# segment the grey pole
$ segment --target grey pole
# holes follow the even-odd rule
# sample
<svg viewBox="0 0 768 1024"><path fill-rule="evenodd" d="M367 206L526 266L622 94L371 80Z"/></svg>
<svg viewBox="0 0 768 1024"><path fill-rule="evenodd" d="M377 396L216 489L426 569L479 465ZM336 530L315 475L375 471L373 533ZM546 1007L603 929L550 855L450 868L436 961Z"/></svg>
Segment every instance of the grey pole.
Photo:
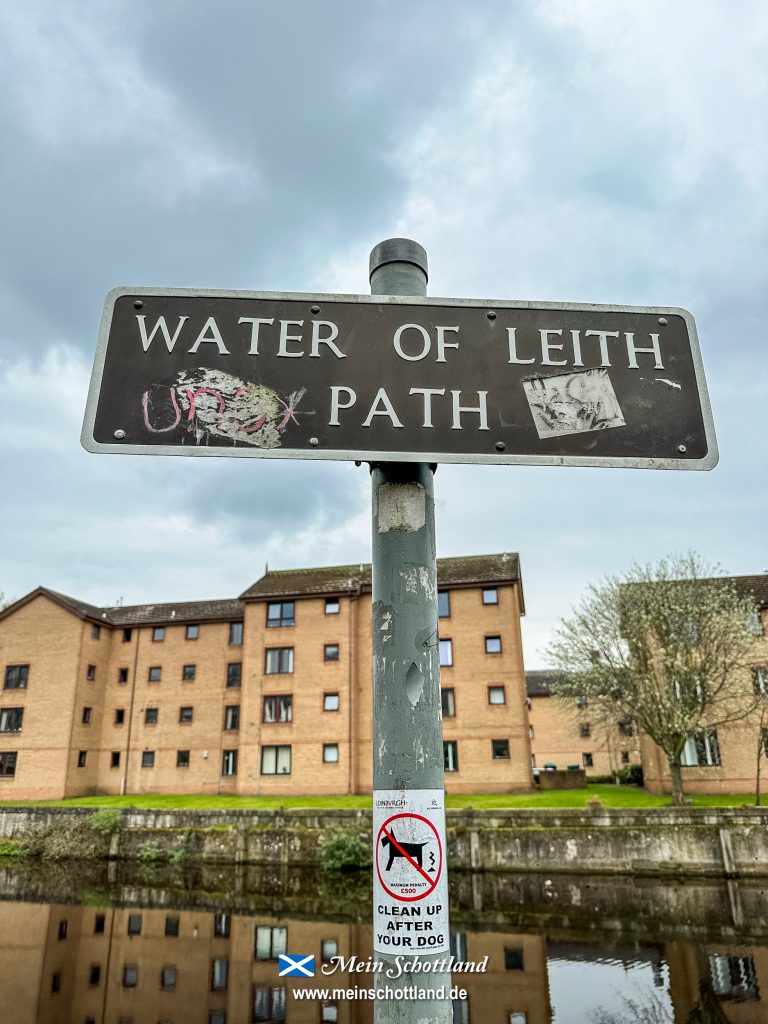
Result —
<svg viewBox="0 0 768 1024"><path fill-rule="evenodd" d="M377 823L389 814L377 809L377 797L387 796L394 808L418 810L428 794L443 806L444 779L439 658L433 468L426 464L389 462L372 464L373 738L374 841L374 950L384 969L377 977L377 987L445 989L446 998L376 1000L374 1015L375 1024L451 1024L450 972L444 969L424 971L422 964L437 968L440 961L449 962L449 950L433 953L401 946L383 952L377 941L380 929L407 927L382 913L399 911L381 906L381 886L377 886L377 871L385 878L386 863L381 859L381 836ZM427 295L427 254L419 243L396 237L379 243L370 255L370 281L372 295ZM446 895L440 925L446 940L448 935L445 833L442 824L442 876L439 889ZM419 972L406 971L392 980L398 955L409 960L419 959ZM417 931L409 939L415 944L423 940ZM402 826L402 818L391 828L396 833ZM396 942L403 933L395 931Z"/></svg>

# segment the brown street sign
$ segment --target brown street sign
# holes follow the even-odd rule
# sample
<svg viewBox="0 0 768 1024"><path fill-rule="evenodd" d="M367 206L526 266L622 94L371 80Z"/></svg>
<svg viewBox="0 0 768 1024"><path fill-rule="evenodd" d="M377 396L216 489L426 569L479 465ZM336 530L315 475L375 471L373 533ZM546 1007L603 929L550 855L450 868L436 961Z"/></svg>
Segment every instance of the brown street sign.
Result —
<svg viewBox="0 0 768 1024"><path fill-rule="evenodd" d="M405 297L117 288L107 295L81 441L92 452L451 463L567 465L703 470L717 465L717 448L694 320L682 309Z"/></svg>

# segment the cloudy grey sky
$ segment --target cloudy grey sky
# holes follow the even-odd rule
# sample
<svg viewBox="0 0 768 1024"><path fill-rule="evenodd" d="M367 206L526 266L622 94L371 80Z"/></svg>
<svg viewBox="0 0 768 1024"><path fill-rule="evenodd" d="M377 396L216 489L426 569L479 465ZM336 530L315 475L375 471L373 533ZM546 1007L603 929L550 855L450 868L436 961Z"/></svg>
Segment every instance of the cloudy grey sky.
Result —
<svg viewBox="0 0 768 1024"><path fill-rule="evenodd" d="M115 285L367 293L368 252L381 239L401 234L420 241L430 254L430 295L687 307L697 320L722 460L712 473L529 467L440 467L436 482L439 555L519 550L528 610L524 626L526 663L540 668L546 636L591 579L691 547L733 574L768 570L766 403L768 384L766 216L768 167L768 6L761 0L621 0L439 0L222 0L218 3L138 0L0 0L0 119L3 139L0 358L3 418L0 589L15 599L41 583L98 604L234 596L265 569L370 560L369 473L351 464L93 455L80 450L79 436L103 298Z"/></svg>

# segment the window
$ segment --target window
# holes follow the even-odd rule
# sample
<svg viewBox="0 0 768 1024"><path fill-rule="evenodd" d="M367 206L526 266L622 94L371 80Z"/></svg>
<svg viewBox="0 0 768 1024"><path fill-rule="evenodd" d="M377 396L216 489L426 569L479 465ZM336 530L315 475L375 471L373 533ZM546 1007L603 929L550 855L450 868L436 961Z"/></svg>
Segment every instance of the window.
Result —
<svg viewBox="0 0 768 1024"><path fill-rule="evenodd" d="M747 627L752 634L756 636L760 636L764 633L760 612L758 609L753 609L747 617Z"/></svg>
<svg viewBox="0 0 768 1024"><path fill-rule="evenodd" d="M239 663L228 663L227 668L227 672L226 685L228 688L233 687L241 687L242 663L238 662Z"/></svg>
<svg viewBox="0 0 768 1024"><path fill-rule="evenodd" d="M628 751L621 750L620 755L622 764L630 764L630 755Z"/></svg>
<svg viewBox="0 0 768 1024"><path fill-rule="evenodd" d="M488 686L488 703L492 705L502 705L506 704L505 689L504 685Z"/></svg>
<svg viewBox="0 0 768 1024"><path fill-rule="evenodd" d="M338 1021L338 1003L324 1001L321 1005L321 1022L331 1024Z"/></svg>
<svg viewBox="0 0 768 1024"><path fill-rule="evenodd" d="M450 591L438 591L438 617L443 618L450 617L451 612L450 609Z"/></svg>
<svg viewBox="0 0 768 1024"><path fill-rule="evenodd" d="M522 947L508 947L504 946L504 960L505 970L510 971L524 971L524 953Z"/></svg>
<svg viewBox="0 0 768 1024"><path fill-rule="evenodd" d="M153 751L146 750L142 752L141 767L144 768L153 768L155 765L155 752Z"/></svg>
<svg viewBox="0 0 768 1024"><path fill-rule="evenodd" d="M169 966L161 968L161 977L160 982L162 990L172 990L176 988L177 972L175 966Z"/></svg>
<svg viewBox="0 0 768 1024"><path fill-rule="evenodd" d="M752 668L752 678L754 691L756 696L768 696L768 667L764 666Z"/></svg>
<svg viewBox="0 0 768 1024"><path fill-rule="evenodd" d="M132 638L132 632L133 632L132 628L123 628L122 638L124 643L131 642Z"/></svg>
<svg viewBox="0 0 768 1024"><path fill-rule="evenodd" d="M505 739L495 739L491 741L492 747L492 755L493 759L509 759L510 755L509 744L509 740Z"/></svg>
<svg viewBox="0 0 768 1024"><path fill-rule="evenodd" d="M243 641L243 622L241 621L230 623L229 638L229 644L236 646L242 645Z"/></svg>
<svg viewBox="0 0 768 1024"><path fill-rule="evenodd" d="M631 720L627 719L618 722L618 728L620 735L627 737L632 737L634 734L634 726Z"/></svg>
<svg viewBox="0 0 768 1024"><path fill-rule="evenodd" d="M263 721L266 723L286 723L292 721L292 695L274 695L264 697L263 704Z"/></svg>
<svg viewBox="0 0 768 1024"><path fill-rule="evenodd" d="M52 974L51 983L51 992L56 993L60 992L61 986L61 971L57 971Z"/></svg>
<svg viewBox="0 0 768 1024"><path fill-rule="evenodd" d="M527 1014L523 1011L510 1012L508 1019L508 1024L527 1024Z"/></svg>
<svg viewBox="0 0 768 1024"><path fill-rule="evenodd" d="M0 777L14 777L16 773L17 757L17 752L12 751L10 752L0 752Z"/></svg>
<svg viewBox="0 0 768 1024"><path fill-rule="evenodd" d="M121 756L120 751L112 751L110 757L110 768L119 768Z"/></svg>
<svg viewBox="0 0 768 1024"><path fill-rule="evenodd" d="M588 702L587 697L580 697L576 698L576 705L578 709L583 710L587 708Z"/></svg>
<svg viewBox="0 0 768 1024"><path fill-rule="evenodd" d="M268 628L295 626L294 611L294 601L286 601L284 602L272 602L267 604L267 617L266 624Z"/></svg>
<svg viewBox="0 0 768 1024"><path fill-rule="evenodd" d="M148 682L160 682L162 670L160 666L151 666L148 671Z"/></svg>
<svg viewBox="0 0 768 1024"><path fill-rule="evenodd" d="M294 660L293 656L294 652L292 647L286 647L284 648L268 648L265 653L266 657L265 674L271 674L293 673Z"/></svg>
<svg viewBox="0 0 768 1024"><path fill-rule="evenodd" d="M222 776L237 776L238 751L235 749L226 749L222 751Z"/></svg>
<svg viewBox="0 0 768 1024"><path fill-rule="evenodd" d="M485 654L496 654L501 653L502 648L501 643L501 636L485 636Z"/></svg>
<svg viewBox="0 0 768 1024"><path fill-rule="evenodd" d="M66 919L59 920L57 937L59 941L66 939L68 931L68 920Z"/></svg>
<svg viewBox="0 0 768 1024"><path fill-rule="evenodd" d="M96 677L96 666L92 664L87 665L86 677L87 681L94 681Z"/></svg>
<svg viewBox="0 0 768 1024"><path fill-rule="evenodd" d="M339 661L340 653L338 644L324 644L324 661L329 662L335 662Z"/></svg>
<svg viewBox="0 0 768 1024"><path fill-rule="evenodd" d="M24 708L20 707L15 708L10 707L0 710L0 732L21 732L24 712Z"/></svg>
<svg viewBox="0 0 768 1024"><path fill-rule="evenodd" d="M266 1023L275 1024L286 1020L286 989L282 987L253 986L253 1010L252 1021L256 1024Z"/></svg>
<svg viewBox="0 0 768 1024"><path fill-rule="evenodd" d="M157 626L152 628L152 642L163 642L165 639L165 627L161 626Z"/></svg>
<svg viewBox="0 0 768 1024"><path fill-rule="evenodd" d="M580 738L589 738L591 735L591 727L590 723L579 723L579 734Z"/></svg>
<svg viewBox="0 0 768 1024"><path fill-rule="evenodd" d="M441 639L439 642L439 664L443 667L451 667L453 663L452 639Z"/></svg>
<svg viewBox="0 0 768 1024"><path fill-rule="evenodd" d="M196 640L199 638L199 634L200 628L198 624L187 624L185 632L185 638L188 640Z"/></svg>
<svg viewBox="0 0 768 1024"><path fill-rule="evenodd" d="M453 772L458 771L458 750L456 741L444 741L443 745L444 759L444 770Z"/></svg>
<svg viewBox="0 0 768 1024"><path fill-rule="evenodd" d="M733 999L739 1001L756 1000L760 999L754 960L752 956L733 956L716 954L709 957L709 964L713 990L721 1000Z"/></svg>
<svg viewBox="0 0 768 1024"><path fill-rule="evenodd" d="M177 768L188 768L190 765L190 750L177 750L177 759L176 764Z"/></svg>
<svg viewBox="0 0 768 1024"><path fill-rule="evenodd" d="M455 704L455 692L453 688L441 688L441 705L443 717L455 717L456 713Z"/></svg>
<svg viewBox="0 0 768 1024"><path fill-rule="evenodd" d="M131 965L124 965L122 986L128 988L136 987L138 983L138 969L137 965L129 964Z"/></svg>
<svg viewBox="0 0 768 1024"><path fill-rule="evenodd" d="M127 934L130 936L140 935L142 931L142 914L138 913L134 913L128 915Z"/></svg>
<svg viewBox="0 0 768 1024"><path fill-rule="evenodd" d="M92 711L91 707L87 706L83 708L82 715L82 724L88 725L91 721Z"/></svg>
<svg viewBox="0 0 768 1024"><path fill-rule="evenodd" d="M150 725L158 724L159 710L157 707L147 707L145 710L145 724Z"/></svg>
<svg viewBox="0 0 768 1024"><path fill-rule="evenodd" d="M94 918L94 934L104 934L105 930L105 923L106 915L102 913L97 913Z"/></svg>
<svg viewBox="0 0 768 1024"><path fill-rule="evenodd" d="M593 757L592 753L586 752L582 754L582 764L583 768L589 768L593 767Z"/></svg>
<svg viewBox="0 0 768 1024"><path fill-rule="evenodd" d="M681 766L721 766L721 759L716 730L699 730L687 739L681 758Z"/></svg>
<svg viewBox="0 0 768 1024"><path fill-rule="evenodd" d="M78 752L77 761L77 767L82 768L86 767L87 757L87 751L82 751L82 750Z"/></svg>
<svg viewBox="0 0 768 1024"><path fill-rule="evenodd" d="M93 624L91 628L91 638L97 640L100 638L100 634L101 628L99 624Z"/></svg>
<svg viewBox="0 0 768 1024"><path fill-rule="evenodd" d="M98 986L100 982L101 968L100 964L91 964L89 971L89 986Z"/></svg>
<svg viewBox="0 0 768 1024"><path fill-rule="evenodd" d="M216 912L214 916L213 933L215 937L227 938L230 936L231 918L231 914L224 912Z"/></svg>
<svg viewBox="0 0 768 1024"><path fill-rule="evenodd" d="M534 735L534 727L533 725L529 725L528 730L529 739L532 740L535 738Z"/></svg>
<svg viewBox="0 0 768 1024"><path fill-rule="evenodd" d="M193 719L193 706L182 706L179 710L179 723L186 724L192 723Z"/></svg>
<svg viewBox="0 0 768 1024"><path fill-rule="evenodd" d="M182 668L182 681L194 681L196 677L196 664L185 664Z"/></svg>
<svg viewBox="0 0 768 1024"><path fill-rule="evenodd" d="M179 933L179 925L180 919L178 915L166 915L165 920L165 927L164 932L166 937L178 937Z"/></svg>
<svg viewBox="0 0 768 1024"><path fill-rule="evenodd" d="M256 926L254 932L254 959L258 961L271 960L277 960L280 955L285 953L287 949L287 927Z"/></svg>
<svg viewBox="0 0 768 1024"><path fill-rule="evenodd" d="M28 684L29 664L23 665L9 665L6 667L4 689L26 689Z"/></svg>
<svg viewBox="0 0 768 1024"><path fill-rule="evenodd" d="M209 1011L208 1018L208 1024L227 1024L227 1015L225 1010L215 1010L213 1011Z"/></svg>
<svg viewBox="0 0 768 1024"><path fill-rule="evenodd" d="M228 983L228 958L213 958L211 968L211 991L226 991Z"/></svg>
<svg viewBox="0 0 768 1024"><path fill-rule="evenodd" d="M291 770L291 745L270 746L262 746L261 767L261 774L265 775L278 774L290 774Z"/></svg>
<svg viewBox="0 0 768 1024"><path fill-rule="evenodd" d="M114 725L123 725L125 721L125 709L121 708L115 709Z"/></svg>
<svg viewBox="0 0 768 1024"><path fill-rule="evenodd" d="M238 730L240 726L240 705L231 705L225 707L224 726L224 730Z"/></svg>
<svg viewBox="0 0 768 1024"><path fill-rule="evenodd" d="M325 615L335 614L339 614L340 610L340 603L338 598L325 598Z"/></svg>
<svg viewBox="0 0 768 1024"><path fill-rule="evenodd" d="M338 941L335 939L323 939L321 942L321 958L322 962L329 962L338 955Z"/></svg>
<svg viewBox="0 0 768 1024"><path fill-rule="evenodd" d="M484 588L482 592L482 603L485 605L494 605L498 604L498 593L497 588Z"/></svg>
<svg viewBox="0 0 768 1024"><path fill-rule="evenodd" d="M123 684L128 682L128 667L118 668L118 683Z"/></svg>
<svg viewBox="0 0 768 1024"><path fill-rule="evenodd" d="M323 763L339 763L339 749L338 744L333 743L323 745Z"/></svg>
<svg viewBox="0 0 768 1024"><path fill-rule="evenodd" d="M323 711L339 711L340 705L340 701L338 692L333 692L331 693L325 693L323 701Z"/></svg>

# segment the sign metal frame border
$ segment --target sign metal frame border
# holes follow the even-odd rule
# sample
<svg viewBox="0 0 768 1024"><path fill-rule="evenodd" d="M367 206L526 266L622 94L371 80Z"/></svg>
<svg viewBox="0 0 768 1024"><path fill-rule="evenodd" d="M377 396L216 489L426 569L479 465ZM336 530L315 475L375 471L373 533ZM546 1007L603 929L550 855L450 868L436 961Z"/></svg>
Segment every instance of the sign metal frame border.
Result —
<svg viewBox="0 0 768 1024"><path fill-rule="evenodd" d="M373 295L119 286L107 293L102 315L81 436L82 447L93 453L179 456L377 462L404 462L454 464L605 467L706 471L717 466L719 456L712 413L695 322L690 311L679 307L633 306L563 302ZM702 459L689 459L530 455L514 455L499 453L458 455L448 452L393 452L389 451L333 449L329 450L228 448L95 442L93 432L115 302L123 296L146 297L185 297L282 300L315 303L332 302L398 305L409 307L450 306L491 310L532 309L605 313L637 313L680 316L686 324L707 445L707 455Z"/></svg>

